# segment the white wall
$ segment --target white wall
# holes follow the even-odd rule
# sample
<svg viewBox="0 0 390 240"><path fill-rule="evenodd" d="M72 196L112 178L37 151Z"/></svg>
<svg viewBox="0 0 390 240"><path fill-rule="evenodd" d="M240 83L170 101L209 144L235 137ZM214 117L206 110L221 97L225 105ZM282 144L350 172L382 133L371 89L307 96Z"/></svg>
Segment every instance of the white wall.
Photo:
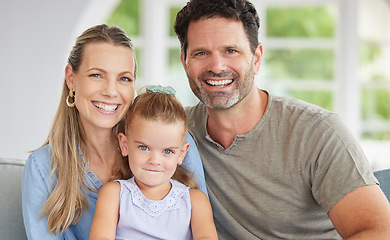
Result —
<svg viewBox="0 0 390 240"><path fill-rule="evenodd" d="M59 101L63 80L64 69L69 52L76 36L88 27L106 20L107 13L111 12L117 1L93 0L69 0L65 1L55 0L0 0L0 20L1 24L0 43L0 103L3 107L0 113L0 157L26 159L29 151L39 147L46 138Z"/></svg>

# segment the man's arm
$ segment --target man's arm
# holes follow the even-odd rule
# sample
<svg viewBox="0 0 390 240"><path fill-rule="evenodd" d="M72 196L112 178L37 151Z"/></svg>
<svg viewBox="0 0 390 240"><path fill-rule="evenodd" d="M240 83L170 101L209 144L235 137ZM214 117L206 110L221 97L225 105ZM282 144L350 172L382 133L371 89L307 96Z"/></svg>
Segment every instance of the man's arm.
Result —
<svg viewBox="0 0 390 240"><path fill-rule="evenodd" d="M384 239L390 239L390 204L386 197L381 190L378 185L369 185L360 187L347 195L334 205L329 212L329 216L335 227L343 239L373 239L377 240Z"/></svg>

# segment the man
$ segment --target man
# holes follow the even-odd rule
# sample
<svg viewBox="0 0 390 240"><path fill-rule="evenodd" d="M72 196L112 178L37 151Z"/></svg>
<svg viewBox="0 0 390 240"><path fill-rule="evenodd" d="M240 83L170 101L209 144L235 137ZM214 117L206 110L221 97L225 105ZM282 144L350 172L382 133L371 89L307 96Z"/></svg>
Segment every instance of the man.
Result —
<svg viewBox="0 0 390 240"><path fill-rule="evenodd" d="M190 129L198 142L199 151L204 164L206 180L216 225L220 239L341 239L390 239L390 209L388 201L381 190L359 145L337 115L316 106L297 100L273 95L257 88L254 82L254 77L259 71L263 51L258 39L259 20L255 9L250 2L243 0L192 0L178 13L174 27L182 46L181 59L193 92L201 101L197 106L187 109Z"/></svg>

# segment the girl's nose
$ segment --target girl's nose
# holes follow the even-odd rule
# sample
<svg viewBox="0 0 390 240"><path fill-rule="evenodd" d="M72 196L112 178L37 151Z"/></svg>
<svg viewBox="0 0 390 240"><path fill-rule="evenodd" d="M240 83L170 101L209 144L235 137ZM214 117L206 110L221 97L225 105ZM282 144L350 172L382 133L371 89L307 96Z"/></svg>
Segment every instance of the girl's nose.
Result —
<svg viewBox="0 0 390 240"><path fill-rule="evenodd" d="M148 163L154 165L159 165L160 163L160 161L159 154L155 152L151 152L149 156Z"/></svg>

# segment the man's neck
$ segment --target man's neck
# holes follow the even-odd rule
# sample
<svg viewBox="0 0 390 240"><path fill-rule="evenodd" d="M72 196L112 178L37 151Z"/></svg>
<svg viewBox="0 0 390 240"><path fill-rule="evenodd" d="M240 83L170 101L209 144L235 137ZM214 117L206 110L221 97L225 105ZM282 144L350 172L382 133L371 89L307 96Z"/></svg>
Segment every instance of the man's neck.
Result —
<svg viewBox="0 0 390 240"><path fill-rule="evenodd" d="M268 101L268 94L256 88L255 88L250 92L251 93L234 106L228 109L213 109L207 108L209 115L207 125L207 129L209 134L212 139L222 145L226 149L231 145L237 135L242 135L247 133L253 129L261 119L265 111Z"/></svg>

